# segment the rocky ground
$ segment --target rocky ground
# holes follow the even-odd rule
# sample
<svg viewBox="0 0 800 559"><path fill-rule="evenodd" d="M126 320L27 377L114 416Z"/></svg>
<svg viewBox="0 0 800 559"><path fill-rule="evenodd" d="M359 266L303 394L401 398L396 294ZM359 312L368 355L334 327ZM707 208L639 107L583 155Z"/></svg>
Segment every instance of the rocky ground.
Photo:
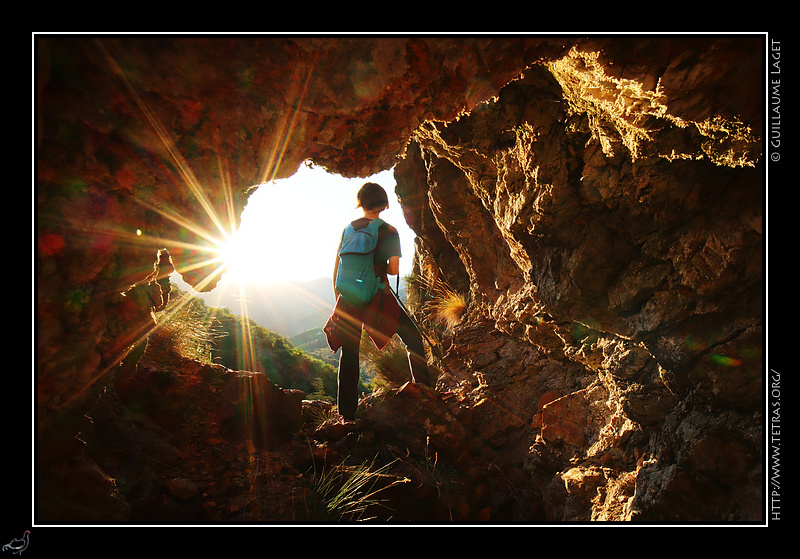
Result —
<svg viewBox="0 0 800 559"><path fill-rule="evenodd" d="M91 523L98 522L150 524L241 523L324 523L371 519L375 521L410 523L531 520L542 516L524 477L466 425L470 422L459 403L461 397L450 390L444 394L410 383L364 399L356 424L342 424L328 402L301 400L299 394L269 385L273 410L281 406L283 410L260 417L262 430L280 420L282 426L271 429L271 437L252 437L256 429L247 404L240 406L229 399L252 375L186 361L179 370L164 371L139 367L136 381L105 392L80 436L83 451L68 464L57 464L42 476L40 515L45 522ZM368 511L350 513L344 505L334 509L320 484L330 478L336 486L353 476L378 491ZM367 495L360 489L350 500L356 503L363 501Z"/></svg>
<svg viewBox="0 0 800 559"><path fill-rule="evenodd" d="M759 439L758 427L741 423L733 413L672 413L664 430L684 439L671 442L700 472L660 468L656 444L666 444L626 413L626 409L667 409L674 401L663 388L629 389L627 380L600 373L577 361L554 357L547 348L559 326L542 323L539 347L510 337L480 322L464 324L442 341L438 391L410 383L385 389L362 400L356 424L342 424L329 403L305 400L302 393L280 389L259 375L188 361L167 370L144 364L103 394L79 436L83 451L67 465L57 463L41 476L39 512L45 522L105 522L155 525L210 523L338 523L358 519L394 523L540 523L599 520L745 520L759 510L759 494L746 490L759 465L752 449ZM355 512L330 503L334 492L325 494L326 483L338 487L349 479L360 481L349 501L373 503L367 510ZM679 484L681 491L665 498L661 486ZM639 403L625 404L624 393Z"/></svg>

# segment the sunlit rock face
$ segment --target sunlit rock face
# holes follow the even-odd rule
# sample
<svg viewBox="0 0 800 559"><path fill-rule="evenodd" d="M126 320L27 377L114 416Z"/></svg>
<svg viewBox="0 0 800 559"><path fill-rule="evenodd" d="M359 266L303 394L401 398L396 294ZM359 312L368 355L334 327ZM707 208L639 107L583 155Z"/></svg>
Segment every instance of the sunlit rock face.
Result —
<svg viewBox="0 0 800 559"><path fill-rule="evenodd" d="M459 419L487 436L486 443L542 503L534 507L549 520L608 519L751 520L760 516L762 284L762 39L560 39L512 38L508 39L76 38L59 37L37 41L37 414L44 458L70 454L75 422L134 346L153 324L150 312L165 303L167 275L175 268L198 289L210 289L216 282L213 244L234 228L251 185L290 175L307 159L345 176L366 176L393 166L407 221L418 235L419 273L437 271L470 302L460 326L444 334L435 356L444 373L440 381L459 396Z"/></svg>
<svg viewBox="0 0 800 559"><path fill-rule="evenodd" d="M426 123L415 132L414 144L395 171L400 194L409 200L409 222L422 238L417 256L421 275L434 267L469 297L472 327L482 323L485 342L458 328L444 354L446 369L468 387L473 402L500 401L520 423L531 427L519 457L539 477L549 518L554 520L623 519L750 520L760 518L763 276L763 176L758 87L761 66L759 41L652 41L585 42L562 57L533 67L501 91L497 100L449 123ZM551 363L550 381L537 385L525 375L509 385L509 375L539 374L546 357L530 360L526 344L585 367L583 375Z"/></svg>

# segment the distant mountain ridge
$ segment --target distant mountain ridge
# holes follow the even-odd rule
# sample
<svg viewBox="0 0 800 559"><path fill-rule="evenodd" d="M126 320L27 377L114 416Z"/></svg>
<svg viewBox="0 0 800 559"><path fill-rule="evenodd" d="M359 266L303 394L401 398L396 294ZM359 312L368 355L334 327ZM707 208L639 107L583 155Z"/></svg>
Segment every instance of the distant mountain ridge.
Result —
<svg viewBox="0 0 800 559"><path fill-rule="evenodd" d="M242 293L244 293L246 306L246 316L259 325L285 337L290 338L313 329L322 329L331 313L335 302L331 278L320 278L306 282L292 281L262 285L258 284L246 285L242 291L236 283L220 282L217 288L207 293L192 293L202 299L208 305L214 307L227 307L233 314L245 316L242 307ZM182 290L188 288L184 282L175 281ZM401 282L401 298L404 298L404 282ZM392 284L393 291L397 285Z"/></svg>
<svg viewBox="0 0 800 559"><path fill-rule="evenodd" d="M242 316L246 316L259 325L288 338L313 328L322 328L331 312L334 304L332 282L331 278L322 278L307 282L284 282L262 285L244 285L242 290L238 284L220 283L216 289L208 293L197 294L207 305L215 307L227 307L231 313Z"/></svg>

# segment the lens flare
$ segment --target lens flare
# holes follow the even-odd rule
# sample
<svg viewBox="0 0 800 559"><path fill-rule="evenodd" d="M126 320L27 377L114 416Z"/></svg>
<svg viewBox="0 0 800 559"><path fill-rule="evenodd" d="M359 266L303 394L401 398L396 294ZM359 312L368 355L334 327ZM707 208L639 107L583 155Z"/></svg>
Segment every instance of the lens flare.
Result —
<svg viewBox="0 0 800 559"><path fill-rule="evenodd" d="M729 356L718 354L712 354L711 357L711 361L716 365L724 366L729 367L737 367L742 365L742 362L738 359Z"/></svg>
<svg viewBox="0 0 800 559"><path fill-rule="evenodd" d="M133 202L150 214L161 218L159 232L155 232L144 223L139 223L127 230L108 225L116 220L106 218L84 226L80 234L96 243L102 240L108 248L121 247L168 250L174 267L174 275L186 281L192 291L205 292L225 279L233 284L239 307L230 311L242 317L240 331L235 333L240 370L255 372L259 362L257 345L254 341L248 306L259 297L258 284L250 280L268 267L291 268L299 261L297 254L271 252L268 258L264 249L283 246L290 233L278 233L271 236L250 236L240 230L240 209L235 202L226 160L217 158L219 172L215 175L213 188L208 184L211 179L198 175L185 158L171 132L137 89L136 83L99 38L97 44L114 76L118 79L154 133L156 150L166 166L175 170L179 190L174 197L181 201L170 204L135 186L136 174L122 171L116 179ZM257 173L259 184L274 181L285 162L286 151L309 94L317 61L313 59L306 65L299 64L285 84L286 110L280 111L281 119L273 128L273 134L263 139ZM254 433L267 428L259 411L263 398L246 384L239 395L244 405L250 407L253 413L243 419L245 432ZM45 254L57 254L65 249L65 241L54 233L39 239L39 250ZM148 323L133 335L144 341L159 326ZM134 309L139 303L130 292L127 297L129 306ZM71 300L74 305L83 304L84 297L78 292ZM88 382L101 378L114 364L97 373ZM186 215L189 206L200 209L194 215ZM253 197L253 191L239 194L236 198ZM154 280L155 273L144 280L140 277L135 281ZM174 304L167 312L179 312ZM285 214L289 205L277 209ZM330 251L332 261L334 246Z"/></svg>

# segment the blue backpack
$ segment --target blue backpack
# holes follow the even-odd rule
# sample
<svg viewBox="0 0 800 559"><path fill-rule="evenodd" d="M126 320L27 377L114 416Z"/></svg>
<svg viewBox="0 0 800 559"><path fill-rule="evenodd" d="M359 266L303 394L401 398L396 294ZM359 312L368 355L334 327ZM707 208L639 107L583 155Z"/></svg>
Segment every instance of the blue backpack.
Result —
<svg viewBox="0 0 800 559"><path fill-rule="evenodd" d="M339 262L335 287L345 300L359 306L369 303L375 295L380 287L381 279L375 276L374 267L374 254L378 241L378 229L384 222L380 219L374 219L365 228L355 229L351 223L344 229L341 247L339 251Z"/></svg>

